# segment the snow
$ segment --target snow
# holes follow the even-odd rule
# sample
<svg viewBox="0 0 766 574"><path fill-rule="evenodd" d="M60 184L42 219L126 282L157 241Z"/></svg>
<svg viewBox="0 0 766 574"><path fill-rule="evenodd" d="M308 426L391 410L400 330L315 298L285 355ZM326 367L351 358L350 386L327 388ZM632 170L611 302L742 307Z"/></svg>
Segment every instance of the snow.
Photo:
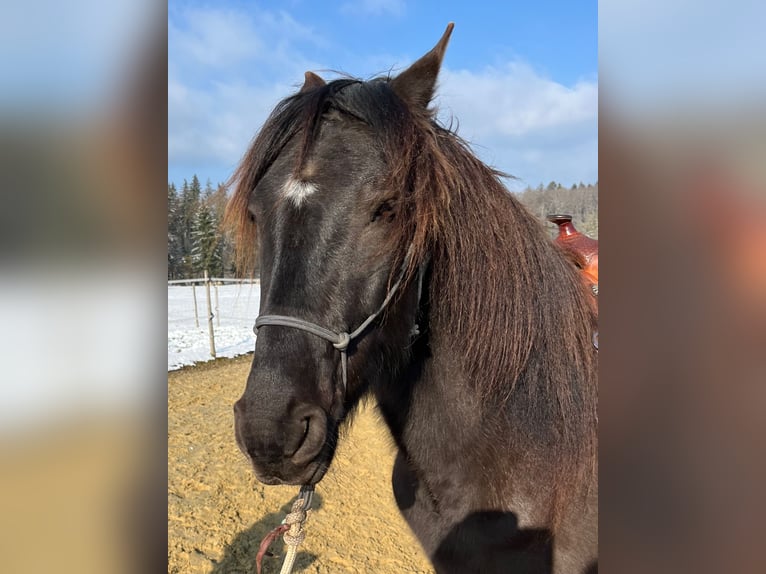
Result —
<svg viewBox="0 0 766 574"><path fill-rule="evenodd" d="M205 287L199 285L195 287L199 319L199 328L195 324L194 302L192 286L183 285L168 285L168 371L201 362L212 360L209 347L208 320ZM216 311L215 288L211 285L211 303L215 317L213 321L216 357L234 357L254 351L255 339L253 327L260 303L260 284L241 283L241 284L218 285L218 311Z"/></svg>

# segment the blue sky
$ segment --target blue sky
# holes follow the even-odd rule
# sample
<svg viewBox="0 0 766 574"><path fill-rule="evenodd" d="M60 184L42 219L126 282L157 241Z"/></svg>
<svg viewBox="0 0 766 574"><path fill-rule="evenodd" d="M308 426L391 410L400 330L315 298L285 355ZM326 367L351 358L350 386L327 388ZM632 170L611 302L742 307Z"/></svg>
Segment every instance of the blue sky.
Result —
<svg viewBox="0 0 766 574"><path fill-rule="evenodd" d="M459 132L484 161L521 179L507 182L513 190L554 180L566 184L597 181L597 3L561 1L515 2L417 2L406 0L340 0L332 2L288 0L256 2L232 1L202 2L173 1L169 2L168 151L168 178L178 184L195 173L204 181L209 178L214 184L227 179L274 104L297 89L307 69L331 79L335 69L364 79L404 68L435 45L450 20L456 24L444 61L436 101L442 119L456 118Z"/></svg>

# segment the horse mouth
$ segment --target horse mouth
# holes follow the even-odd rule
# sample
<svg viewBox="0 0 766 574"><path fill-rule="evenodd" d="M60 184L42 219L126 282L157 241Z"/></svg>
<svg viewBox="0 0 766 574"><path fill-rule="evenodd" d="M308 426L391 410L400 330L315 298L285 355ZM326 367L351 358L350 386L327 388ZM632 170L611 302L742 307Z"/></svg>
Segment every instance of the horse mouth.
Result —
<svg viewBox="0 0 766 574"><path fill-rule="evenodd" d="M257 480L263 484L268 486L281 485L314 485L320 482L326 473L329 467L329 460L325 460L323 456L321 460L315 460L300 468L291 468L288 470L280 470L266 471L259 469L253 464L254 472Z"/></svg>
<svg viewBox="0 0 766 574"><path fill-rule="evenodd" d="M300 425L300 438L296 440L279 461L274 460L268 462L251 457L252 465L257 479L265 485L314 485L321 481L327 471L334 456L336 444L329 438L337 436L337 432L328 428L328 423L332 424L324 412L320 410L311 410L309 416L302 417Z"/></svg>
<svg viewBox="0 0 766 574"><path fill-rule="evenodd" d="M238 447L249 460L257 480L266 485L312 485L318 483L324 476L334 455L337 433L336 429L337 423L321 408L312 404L305 404L292 408L285 417L277 422L254 424L252 420L247 418L246 403L241 400L235 404L235 436Z"/></svg>

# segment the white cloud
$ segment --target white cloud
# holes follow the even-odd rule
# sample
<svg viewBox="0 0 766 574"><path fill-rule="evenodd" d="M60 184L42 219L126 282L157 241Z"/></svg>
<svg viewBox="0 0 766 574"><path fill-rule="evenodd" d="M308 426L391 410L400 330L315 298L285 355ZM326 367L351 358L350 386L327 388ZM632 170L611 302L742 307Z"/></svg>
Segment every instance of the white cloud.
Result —
<svg viewBox="0 0 766 574"><path fill-rule="evenodd" d="M295 91L306 69L321 70L329 66L321 54L324 40L283 12L242 15L232 12L193 12L184 19L185 29L171 23L171 46L168 91L169 130L168 151L170 165L191 166L206 178L206 169L216 169L224 173L213 178L223 180L234 168L259 127L279 100ZM597 177L597 128L598 96L596 79L588 79L566 86L543 76L524 63L513 62L501 67L488 67L480 71L442 69L437 95L442 119L452 115L458 122L460 135L469 141L483 160L522 179L521 183L508 183L515 188L556 180L564 184L595 181ZM366 75L365 70L348 70L359 75Z"/></svg>
<svg viewBox="0 0 766 574"><path fill-rule="evenodd" d="M285 84L262 87L251 86L243 84L218 84L211 90L194 89L172 79L168 86L168 119L169 123L168 146L168 162L205 166L217 165L232 170L257 130L279 100L295 90L294 86Z"/></svg>
<svg viewBox="0 0 766 574"><path fill-rule="evenodd" d="M250 11L246 13L233 10L191 9L179 14L172 14L169 23L168 115L168 164L193 166L201 172L209 168L232 171L249 142L277 101L295 90L294 82L299 81L305 69L318 69L318 64L305 55L318 46L324 46L325 41L285 12Z"/></svg>
<svg viewBox="0 0 766 574"><path fill-rule="evenodd" d="M597 143L598 87L596 80L581 80L573 86L565 86L539 74L527 65L519 62L513 62L502 68L486 68L479 72L443 69L437 97L441 117L446 123L452 115L459 126L459 134L472 143L477 154L490 164L523 179L522 184L535 185L553 180L568 184L583 181L594 181L597 177Z"/></svg>
<svg viewBox="0 0 766 574"><path fill-rule="evenodd" d="M169 59L171 64L186 71L200 73L201 68L213 68L207 71L214 73L240 66L258 64L278 68L296 57L301 61L305 60L297 46L323 46L327 43L308 27L299 23L285 11L273 12L252 10L246 13L234 10L190 9L169 19Z"/></svg>
<svg viewBox="0 0 766 574"><path fill-rule="evenodd" d="M233 11L193 10L185 14L185 24L183 28L172 21L169 22L169 33L168 42L170 53L170 59L176 62L188 62L198 66L218 67L235 65L245 60L256 58L262 55L265 49L264 44L255 29L251 16Z"/></svg>

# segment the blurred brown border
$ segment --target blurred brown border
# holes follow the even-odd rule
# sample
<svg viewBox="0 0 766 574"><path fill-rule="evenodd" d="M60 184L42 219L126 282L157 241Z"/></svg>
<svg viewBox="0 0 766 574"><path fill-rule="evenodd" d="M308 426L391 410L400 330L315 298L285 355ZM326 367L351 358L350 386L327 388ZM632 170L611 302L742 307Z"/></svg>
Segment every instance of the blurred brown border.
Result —
<svg viewBox="0 0 766 574"><path fill-rule="evenodd" d="M602 88L599 131L600 327L600 569L604 572L766 572L766 556L762 551L766 462L763 440L766 435L766 213L764 110L745 107L708 108L684 118L669 107L644 116L621 115L611 108L610 92Z"/></svg>

